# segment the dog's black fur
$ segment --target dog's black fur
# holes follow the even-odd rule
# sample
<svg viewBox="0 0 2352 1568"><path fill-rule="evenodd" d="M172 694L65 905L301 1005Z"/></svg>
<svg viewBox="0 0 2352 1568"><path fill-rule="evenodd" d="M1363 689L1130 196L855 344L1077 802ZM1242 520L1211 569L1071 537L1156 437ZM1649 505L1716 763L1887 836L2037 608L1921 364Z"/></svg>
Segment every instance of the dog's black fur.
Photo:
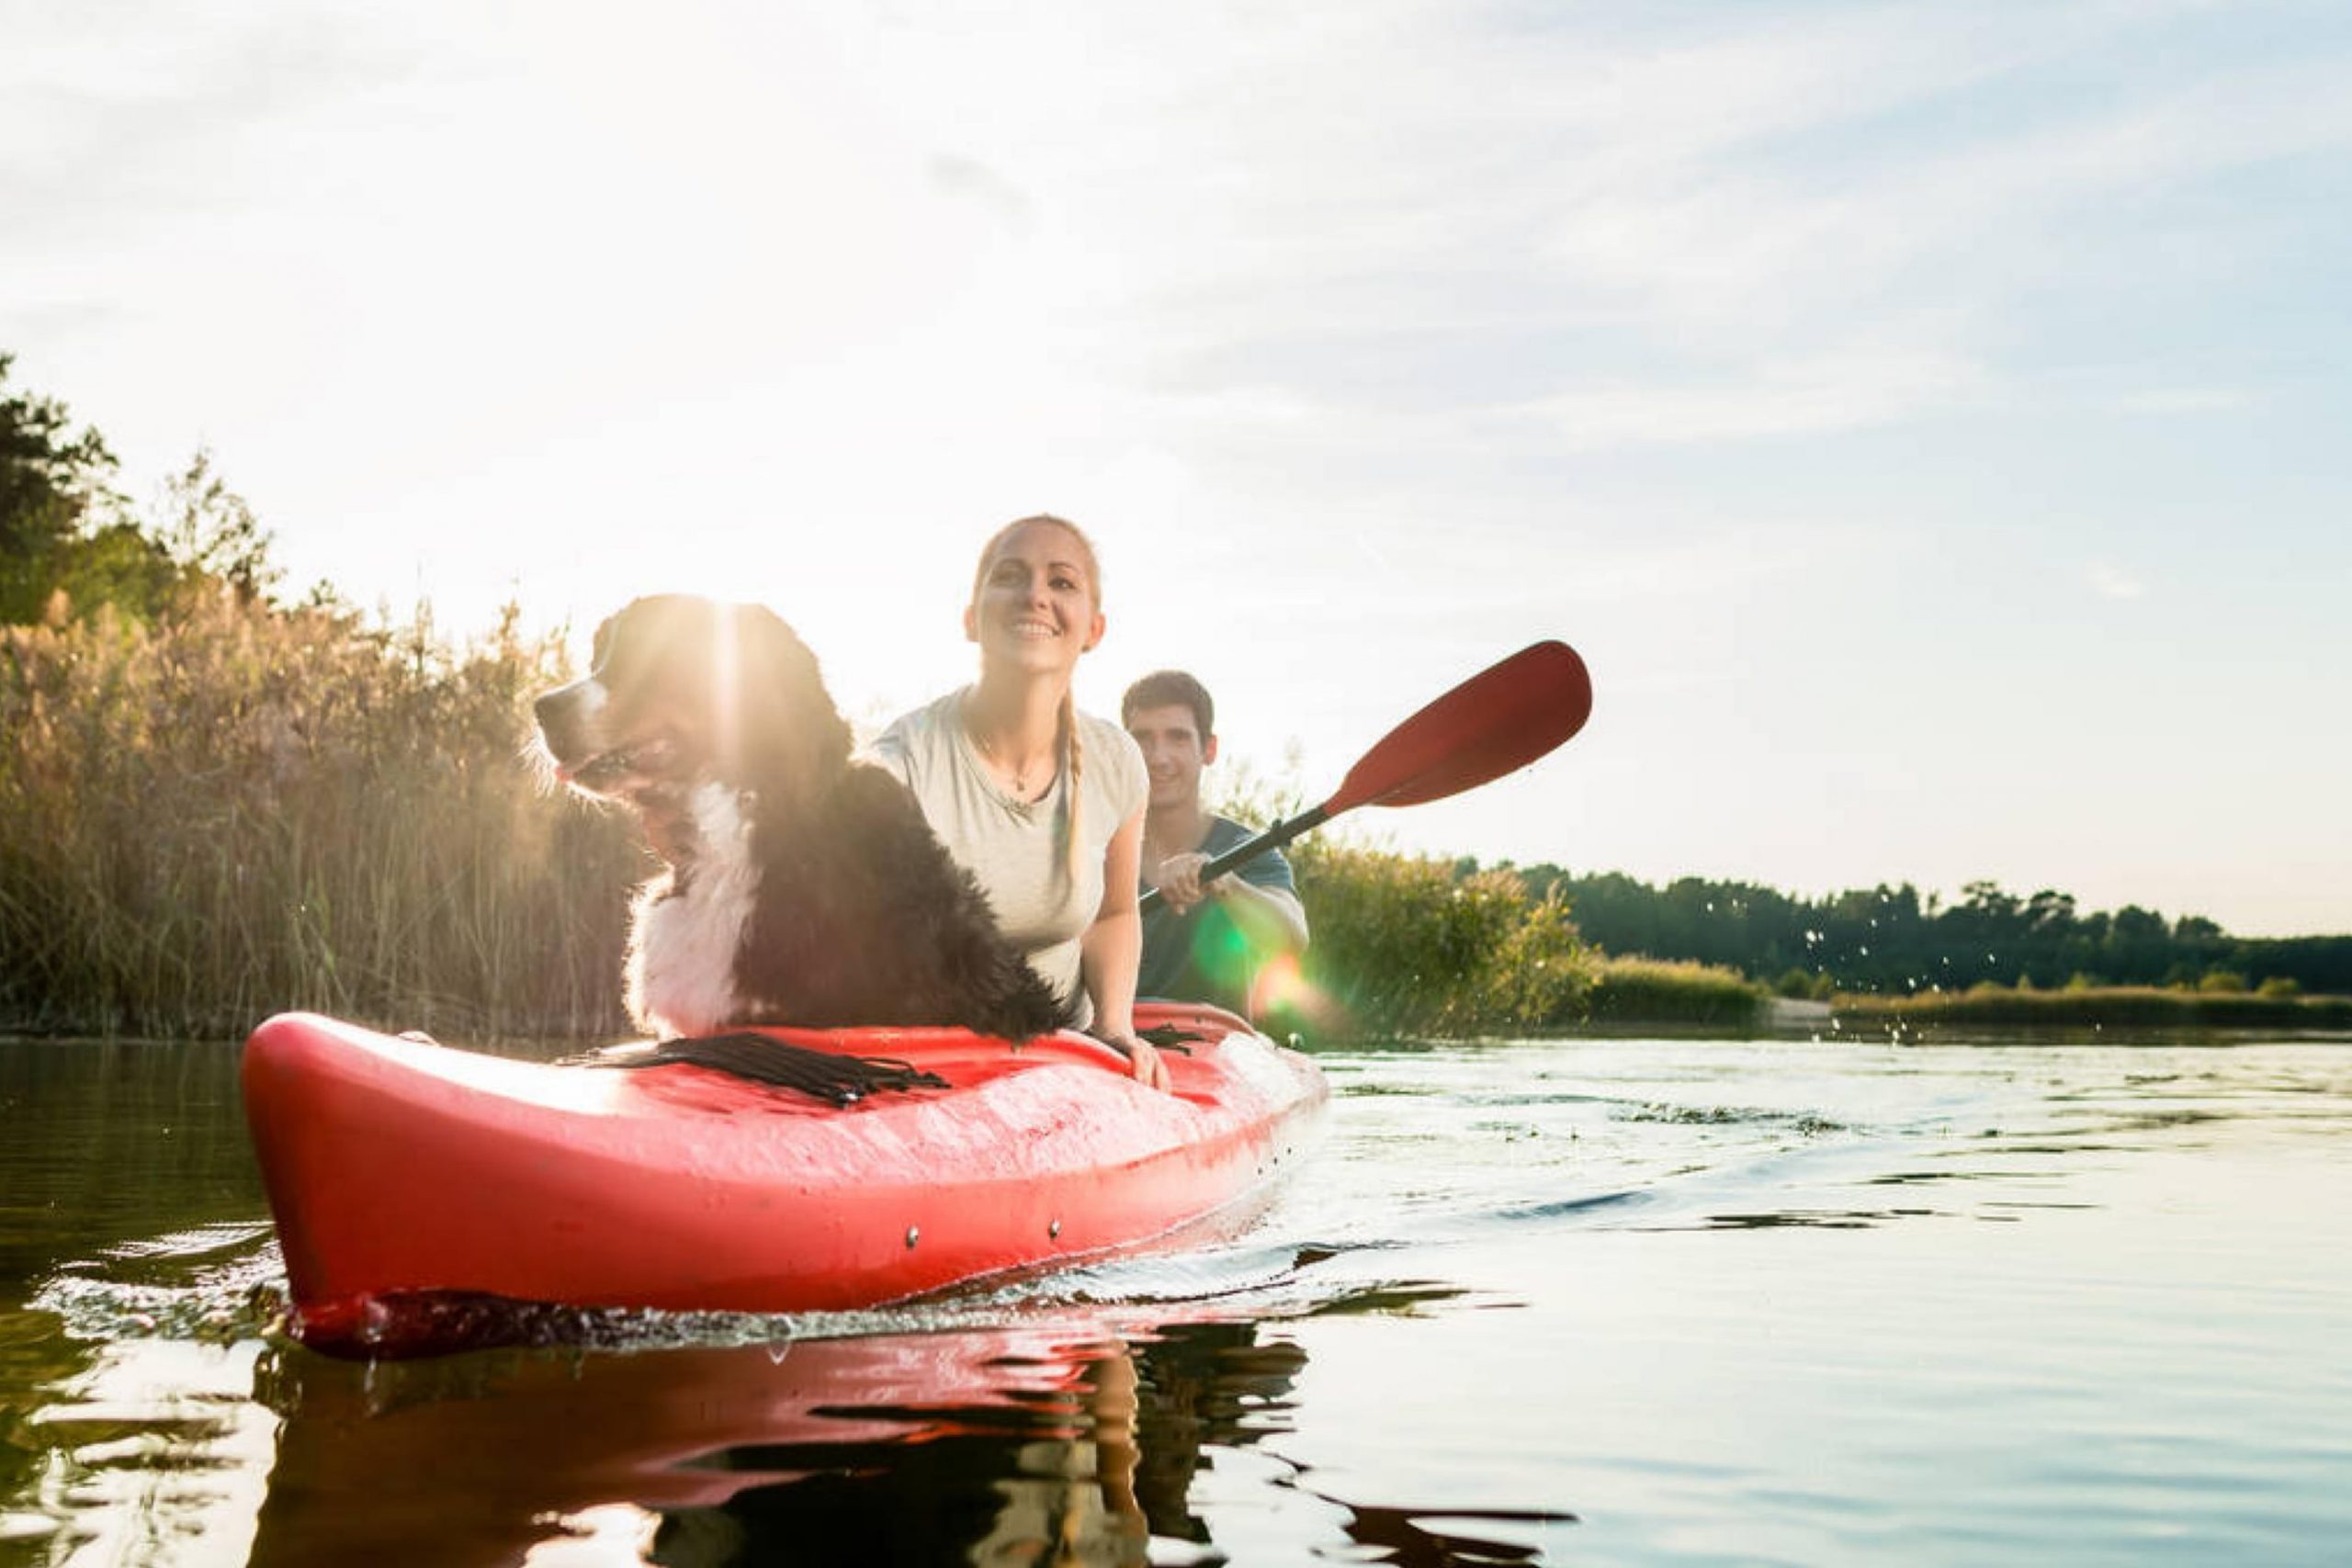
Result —
<svg viewBox="0 0 2352 1568"><path fill-rule="evenodd" d="M696 1035L747 1023L818 1027L954 1025L1020 1041L1066 1023L1067 1008L1001 932L982 891L930 829L911 795L883 768L853 759L851 732L824 687L814 655L779 617L762 607L665 594L633 601L597 629L592 673L537 700L540 733L561 777L581 792L633 805L668 869L639 891L628 1001L640 1026L657 1033Z"/></svg>

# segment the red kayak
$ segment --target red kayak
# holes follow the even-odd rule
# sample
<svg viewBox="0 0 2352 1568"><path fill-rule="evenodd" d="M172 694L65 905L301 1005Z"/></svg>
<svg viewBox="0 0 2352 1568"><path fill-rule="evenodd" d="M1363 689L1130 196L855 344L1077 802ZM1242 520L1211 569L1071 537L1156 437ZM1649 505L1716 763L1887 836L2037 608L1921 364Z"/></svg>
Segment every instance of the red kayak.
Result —
<svg viewBox="0 0 2352 1568"><path fill-rule="evenodd" d="M385 1035L313 1014L281 1014L251 1035L242 1064L246 1114L286 1258L297 1337L322 1350L381 1354L450 1347L402 1333L452 1301L786 1313L879 1305L1009 1270L1060 1264L1145 1241L1238 1205L1301 1151L1328 1093L1317 1068L1214 1008L1143 1003L1136 1025L1182 1029L1189 1054L1165 1051L1173 1092L1145 1089L1109 1046L1068 1032L1017 1045L956 1029L757 1031L792 1048L895 1062L928 1077L920 1087L880 1089L846 1105L691 1064L627 1069L517 1061Z"/></svg>

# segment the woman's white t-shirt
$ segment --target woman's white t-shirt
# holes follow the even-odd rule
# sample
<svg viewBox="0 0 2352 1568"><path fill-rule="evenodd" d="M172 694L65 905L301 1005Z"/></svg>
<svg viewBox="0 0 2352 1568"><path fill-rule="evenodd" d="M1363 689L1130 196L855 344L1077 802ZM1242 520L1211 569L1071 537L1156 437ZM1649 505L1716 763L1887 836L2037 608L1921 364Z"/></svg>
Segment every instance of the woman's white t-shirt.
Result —
<svg viewBox="0 0 2352 1568"><path fill-rule="evenodd" d="M1080 939L1100 912L1103 896L1104 856L1110 839L1147 801L1149 784L1139 748L1119 726L1080 712L1075 717L1081 796L1078 823L1080 842L1074 881L1064 851L1071 768L1063 765L1047 793L1035 802L1016 801L991 778L962 720L967 687L897 718L872 744L869 757L905 783L954 858L975 875L1007 938L1025 952L1029 964L1077 1008L1080 1028L1091 1021L1091 1006L1081 987Z"/></svg>

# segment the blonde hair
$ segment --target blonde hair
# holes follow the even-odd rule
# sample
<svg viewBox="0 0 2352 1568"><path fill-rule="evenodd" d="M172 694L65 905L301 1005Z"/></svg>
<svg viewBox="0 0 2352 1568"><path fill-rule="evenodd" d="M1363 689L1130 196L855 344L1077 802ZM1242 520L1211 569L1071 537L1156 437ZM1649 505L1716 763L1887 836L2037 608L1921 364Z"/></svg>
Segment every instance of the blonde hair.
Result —
<svg viewBox="0 0 2352 1568"><path fill-rule="evenodd" d="M1041 513L1016 519L999 529L984 545L976 569L971 601L976 606L994 559L1015 536L1033 525L1049 525L1064 531L1077 545L1086 576L1090 601L1098 613L1102 602L1100 559L1091 538L1077 525L1057 515ZM1063 865L1066 877L1075 886L1079 878L1083 772L1083 753L1072 689L1066 687L1059 708L1057 744L1063 749L1068 769L1068 806L1064 820L1065 838Z"/></svg>

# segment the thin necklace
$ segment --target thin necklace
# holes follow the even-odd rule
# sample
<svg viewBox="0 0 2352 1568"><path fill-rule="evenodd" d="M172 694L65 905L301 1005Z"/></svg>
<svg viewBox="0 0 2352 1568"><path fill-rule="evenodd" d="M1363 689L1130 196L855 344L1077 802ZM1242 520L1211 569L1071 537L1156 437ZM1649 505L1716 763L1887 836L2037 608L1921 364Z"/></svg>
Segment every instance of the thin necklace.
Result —
<svg viewBox="0 0 2352 1568"><path fill-rule="evenodd" d="M1057 759L1048 759L1046 774L1034 788L1029 782L1027 765L1012 763L1001 757L989 739L974 726L967 699L961 715L967 737L1001 782L1010 781L1009 794L1023 804L1034 804L1052 784Z"/></svg>

